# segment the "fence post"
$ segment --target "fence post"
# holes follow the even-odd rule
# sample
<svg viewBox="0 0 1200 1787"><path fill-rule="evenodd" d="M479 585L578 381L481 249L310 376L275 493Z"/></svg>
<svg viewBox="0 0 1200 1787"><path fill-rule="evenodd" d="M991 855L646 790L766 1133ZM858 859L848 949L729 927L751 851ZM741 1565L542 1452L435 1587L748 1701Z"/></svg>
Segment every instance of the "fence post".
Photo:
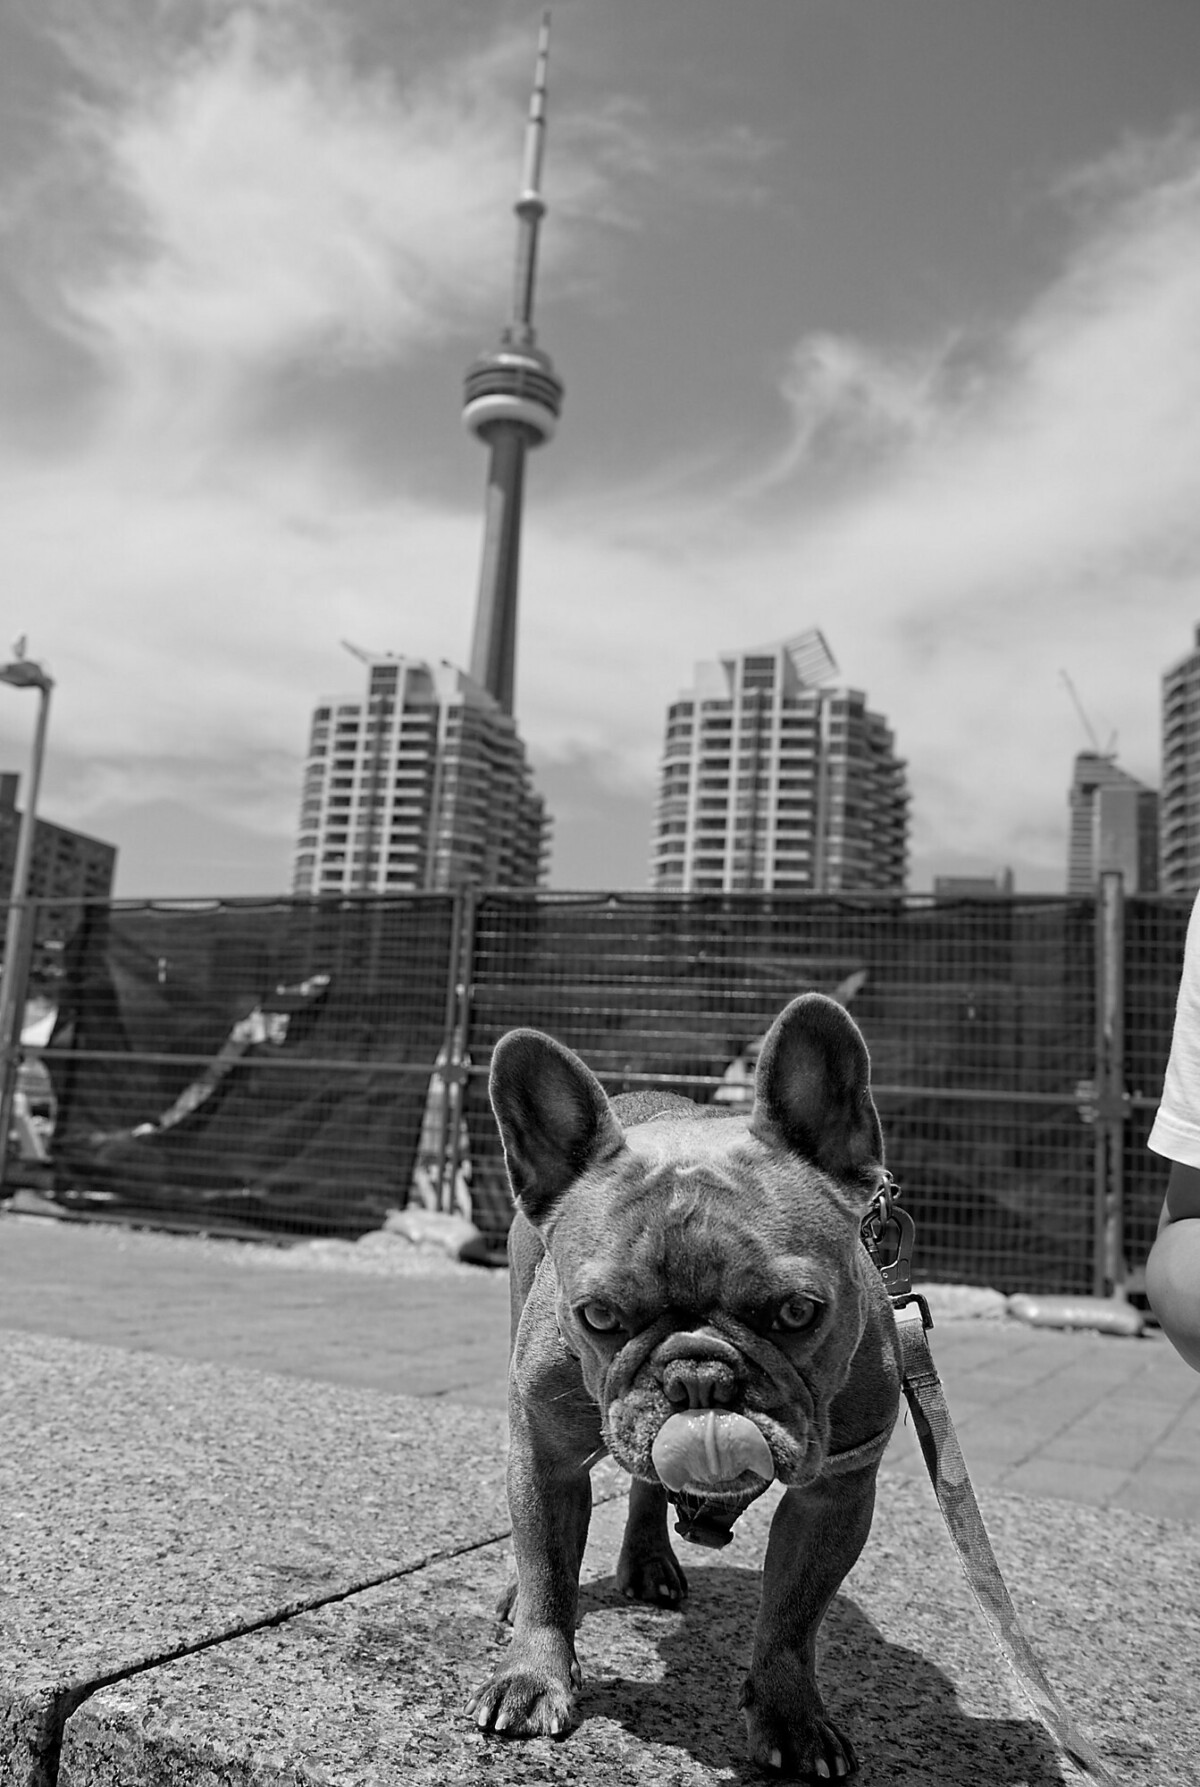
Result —
<svg viewBox="0 0 1200 1787"><path fill-rule="evenodd" d="M451 966L455 1014L445 1075L447 1127L443 1140L440 1191L440 1206L445 1210L453 1209L454 1191L460 1164L466 1081L478 900L474 892L466 891L457 896L461 902L457 939Z"/></svg>
<svg viewBox="0 0 1200 1787"><path fill-rule="evenodd" d="M1127 1273L1123 1245L1124 1197L1124 1149L1129 1110L1124 1058L1125 904L1123 873L1119 871L1104 871L1099 875L1096 908L1096 1039L1095 1043L1096 1119L1094 1129L1095 1167L1093 1241L1093 1290L1095 1295L1124 1297Z"/></svg>
<svg viewBox="0 0 1200 1787"><path fill-rule="evenodd" d="M444 1211L452 1208L453 1198L452 1180L447 1181L446 1170L450 1117L450 1070L454 1055L454 1039L456 1031L462 908L462 895L451 893L451 926L447 960L441 1040L430 1080L427 1098L431 1097L435 1082L440 1082L440 1096L437 1103L436 1152L436 1187L437 1209Z"/></svg>

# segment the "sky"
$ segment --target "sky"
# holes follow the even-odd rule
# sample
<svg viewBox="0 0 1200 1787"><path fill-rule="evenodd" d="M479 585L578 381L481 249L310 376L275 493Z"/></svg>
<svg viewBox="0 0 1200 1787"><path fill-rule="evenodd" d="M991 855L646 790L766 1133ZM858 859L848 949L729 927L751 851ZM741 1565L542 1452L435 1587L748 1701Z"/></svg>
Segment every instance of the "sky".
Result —
<svg viewBox="0 0 1200 1787"><path fill-rule="evenodd" d="M820 627L845 679L891 721L912 791L911 887L939 873L1015 873L1018 891L1063 891L1071 760L1093 740L1151 786L1158 785L1160 675L1191 649L1200 615L1200 6L1156 0L555 0L536 329L567 387L560 430L528 465L518 657L518 719L555 822L552 886L645 886L664 713L702 659ZM361 690L358 649L466 662L481 544L484 453L460 426L462 373L508 315L523 130L541 7L502 0L4 0L0 24L0 655L19 635L55 679L41 812L120 846L116 893L125 897L273 894L287 890L309 716L320 695ZM0 767L25 770L36 698L0 685Z"/></svg>

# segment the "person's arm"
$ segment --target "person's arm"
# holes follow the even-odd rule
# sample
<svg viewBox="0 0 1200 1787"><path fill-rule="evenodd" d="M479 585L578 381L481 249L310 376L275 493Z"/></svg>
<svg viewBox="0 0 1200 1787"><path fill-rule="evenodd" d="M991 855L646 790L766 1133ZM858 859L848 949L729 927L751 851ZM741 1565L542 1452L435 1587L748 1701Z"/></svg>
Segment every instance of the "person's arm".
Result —
<svg viewBox="0 0 1200 1787"><path fill-rule="evenodd" d="M1189 1365L1200 1372L1200 1169L1172 1160L1158 1234L1146 1266L1146 1294L1156 1316L1171 1343Z"/></svg>

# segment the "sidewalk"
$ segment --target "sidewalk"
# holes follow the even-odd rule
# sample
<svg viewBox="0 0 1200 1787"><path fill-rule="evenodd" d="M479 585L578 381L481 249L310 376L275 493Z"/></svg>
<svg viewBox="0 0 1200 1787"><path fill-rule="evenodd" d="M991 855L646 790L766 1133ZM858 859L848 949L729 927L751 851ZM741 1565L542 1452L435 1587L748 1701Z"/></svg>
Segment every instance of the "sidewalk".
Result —
<svg viewBox="0 0 1200 1787"><path fill-rule="evenodd" d="M308 1243L290 1250L0 1214L0 1327L338 1384L504 1411L508 1320L507 1275L430 1258L392 1242L392 1258L341 1243ZM1153 1517L1200 1522L1200 1382L1156 1331L1140 1340L1030 1328L1010 1320L946 1320L935 1292L932 1348L976 1486L1128 1510ZM902 1422L888 1455L889 1468L922 1479L925 1471L910 1428Z"/></svg>
<svg viewBox="0 0 1200 1787"><path fill-rule="evenodd" d="M596 1506L582 1575L580 1725L564 1741L482 1737L461 1709L503 1643L490 1611L511 1569L503 1474L507 1276L431 1258L325 1242L288 1251L0 1215L0 1540L7 1554L0 1607L0 1787L510 1787L535 1781L608 1787L748 1787L766 1777L745 1763L736 1688L748 1658L773 1489L746 1513L727 1552L681 1547L692 1593L680 1611L627 1604L613 1583L627 1480L607 1463L592 1475ZM1194 1677L1200 1637L1194 1590L1200 1563L1196 1494L1200 1384L1163 1342L1037 1331L1002 1322L943 1321L932 1338L993 1542L1023 1622L1047 1672L1124 1787L1195 1787L1200 1720ZM860 1750L862 1787L1079 1787L1084 1777L1056 1748L989 1643L907 1430L885 1458L871 1539L826 1619L822 1679L832 1713Z"/></svg>

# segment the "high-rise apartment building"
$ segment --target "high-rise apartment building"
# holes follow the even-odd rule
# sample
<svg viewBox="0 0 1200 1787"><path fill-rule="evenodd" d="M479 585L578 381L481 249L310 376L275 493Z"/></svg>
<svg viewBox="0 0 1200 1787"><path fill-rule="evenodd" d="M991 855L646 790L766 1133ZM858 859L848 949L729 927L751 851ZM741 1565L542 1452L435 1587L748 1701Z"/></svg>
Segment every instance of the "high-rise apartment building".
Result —
<svg viewBox="0 0 1200 1787"><path fill-rule="evenodd" d="M435 666L415 659L368 656L366 694L323 697L312 716L292 888L299 895L531 886L543 879L548 825L513 719L470 677L446 662Z"/></svg>
<svg viewBox="0 0 1200 1787"><path fill-rule="evenodd" d="M1162 781L1160 811L1160 888L1165 893L1194 895L1200 886L1200 626L1196 626L1194 649L1164 673L1162 681Z"/></svg>
<svg viewBox="0 0 1200 1787"><path fill-rule="evenodd" d="M36 816L29 872L28 897L39 902L35 930L33 968L36 976L52 966L62 945L79 920L79 901L111 898L117 855L116 846ZM0 772L0 900L7 899L11 891L22 814L17 805L20 778L16 772Z"/></svg>
<svg viewBox="0 0 1200 1787"><path fill-rule="evenodd" d="M837 668L820 633L814 630L775 644L697 664L694 684L669 707L653 855L652 884L659 890L734 892L764 890L903 892L906 879L909 800L904 763L896 755L892 730L884 718L868 709L864 693L834 684Z"/></svg>
<svg viewBox="0 0 1200 1787"><path fill-rule="evenodd" d="M1070 813L1067 877L1067 895L1085 897L1094 894L1098 875L1109 869L1123 872L1127 893L1152 892L1158 888L1159 822L1159 795L1117 764L1112 754L1087 750L1076 755L1069 797Z"/></svg>

